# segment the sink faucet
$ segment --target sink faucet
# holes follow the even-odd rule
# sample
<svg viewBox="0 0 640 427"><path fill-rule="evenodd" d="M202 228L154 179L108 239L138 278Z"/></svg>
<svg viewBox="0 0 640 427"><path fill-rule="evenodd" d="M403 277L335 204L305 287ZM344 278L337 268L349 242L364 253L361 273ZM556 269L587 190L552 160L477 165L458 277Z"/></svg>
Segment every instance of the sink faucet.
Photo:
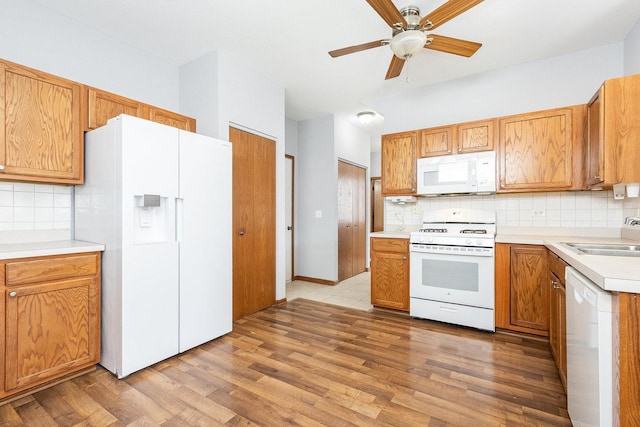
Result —
<svg viewBox="0 0 640 427"><path fill-rule="evenodd" d="M634 217L626 217L625 222L626 225L635 226L636 226L640 225L640 218Z"/></svg>

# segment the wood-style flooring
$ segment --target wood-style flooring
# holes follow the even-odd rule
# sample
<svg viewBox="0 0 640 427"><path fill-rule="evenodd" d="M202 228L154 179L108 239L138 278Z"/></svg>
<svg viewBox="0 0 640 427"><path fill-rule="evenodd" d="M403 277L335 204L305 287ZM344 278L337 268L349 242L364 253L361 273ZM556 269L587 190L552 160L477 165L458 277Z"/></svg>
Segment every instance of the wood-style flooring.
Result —
<svg viewBox="0 0 640 427"><path fill-rule="evenodd" d="M297 298L285 304L267 309L236 321L230 334L119 380L100 367L95 371L0 407L0 426L286 426L571 426L566 410L566 398L546 341L501 332L496 334L416 319L382 311L367 312Z"/></svg>

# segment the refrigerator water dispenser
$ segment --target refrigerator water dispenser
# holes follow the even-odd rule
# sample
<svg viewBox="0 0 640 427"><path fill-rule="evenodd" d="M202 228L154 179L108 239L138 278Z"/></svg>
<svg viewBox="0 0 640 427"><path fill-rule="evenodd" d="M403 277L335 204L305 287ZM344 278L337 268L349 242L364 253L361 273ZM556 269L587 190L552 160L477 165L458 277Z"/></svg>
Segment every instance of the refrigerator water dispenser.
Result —
<svg viewBox="0 0 640 427"><path fill-rule="evenodd" d="M134 244L146 244L164 242L168 240L169 232L169 225L167 222L167 197L152 194L134 195L134 202L135 210L134 215L135 219L134 224Z"/></svg>

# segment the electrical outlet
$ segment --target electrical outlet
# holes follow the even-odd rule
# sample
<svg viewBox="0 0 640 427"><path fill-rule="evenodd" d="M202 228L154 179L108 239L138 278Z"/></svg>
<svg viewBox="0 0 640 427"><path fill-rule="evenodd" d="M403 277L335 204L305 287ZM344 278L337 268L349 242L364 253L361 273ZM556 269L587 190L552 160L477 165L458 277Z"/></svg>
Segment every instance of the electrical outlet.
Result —
<svg viewBox="0 0 640 427"><path fill-rule="evenodd" d="M532 211L532 216L535 217L544 217L546 212L544 211L546 210L536 210Z"/></svg>
<svg viewBox="0 0 640 427"><path fill-rule="evenodd" d="M419 206L416 204L412 204L412 213L415 215L419 214Z"/></svg>

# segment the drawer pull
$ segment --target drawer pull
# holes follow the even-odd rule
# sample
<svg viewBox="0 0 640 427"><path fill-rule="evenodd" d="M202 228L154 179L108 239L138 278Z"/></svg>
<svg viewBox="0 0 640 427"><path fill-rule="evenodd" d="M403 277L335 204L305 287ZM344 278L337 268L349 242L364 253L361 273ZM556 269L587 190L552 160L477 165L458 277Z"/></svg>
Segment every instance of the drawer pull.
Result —
<svg viewBox="0 0 640 427"><path fill-rule="evenodd" d="M17 292L15 291L13 291L9 293L9 297L13 298L17 296Z"/></svg>

